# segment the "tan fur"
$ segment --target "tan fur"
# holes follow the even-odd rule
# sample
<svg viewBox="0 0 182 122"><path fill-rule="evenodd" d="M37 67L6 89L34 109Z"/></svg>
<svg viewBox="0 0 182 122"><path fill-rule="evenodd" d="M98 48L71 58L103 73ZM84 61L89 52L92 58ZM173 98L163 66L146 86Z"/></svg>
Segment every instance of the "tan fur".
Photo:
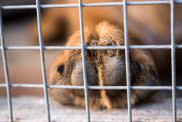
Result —
<svg viewBox="0 0 182 122"><path fill-rule="evenodd" d="M169 5L150 5L146 6L128 6L129 40L129 45L156 44L170 44L170 9ZM93 46L119 46L124 45L123 28L123 11L121 6L110 6L106 7L83 7L84 27L84 40L86 45ZM92 86L111 86L126 86L126 74L124 50L86 50L87 85ZM43 20L42 24L43 36L45 43L54 41L55 37L59 37L60 43L64 40L68 40L65 45L68 46L81 46L79 26L79 13L78 8L51 8L43 13ZM161 72L165 70L169 64L167 57L169 57L165 52L161 51L155 54L146 50L138 49L130 49L129 52L131 69L131 85L136 86L144 86L159 85L159 79L157 69ZM81 50L65 50L64 53L60 55L51 68L50 79L50 84L73 85L84 85L83 78L83 73L81 63L82 58L81 55ZM126 90L105 90L89 90L89 102L92 109L100 109L104 108L108 109L117 108L122 108L127 106ZM51 89L50 92L55 99L62 104L74 105L83 107L85 105L84 90L66 89ZM133 105L151 97L152 91L148 90L144 91L140 90L132 90L131 101ZM178 43L182 36L180 31L182 27L181 20L182 22L182 17L179 11L182 9L181 5L176 5L176 31L177 29L176 38ZM54 3L64 4L77 3L77 1L71 0L58 0ZM119 0L100 0L99 2L121 2ZM98 2L98 0L83 0L83 3ZM58 71L60 65L63 71ZM155 63L154 59L157 60Z"/></svg>
<svg viewBox="0 0 182 122"><path fill-rule="evenodd" d="M78 49L77 51L71 50L64 51L64 55L60 56L54 65L51 71L50 80L52 84L57 84L72 85L72 80L70 80L70 77L73 72L74 67L78 61L81 61L81 53ZM105 21L98 24L94 33L97 33L97 36L92 36L92 32L85 31L85 39L86 45L95 45L99 46L108 45L123 45L123 38L122 34L123 34L122 30L117 27ZM132 85L153 85L158 83L158 79L155 67L154 63L151 56L145 50L135 49L137 50L132 50L130 56L132 60L132 66L131 70L138 75L138 71L133 67L135 66L134 62L141 63L143 67L141 76L134 76L137 78L135 82L132 82ZM89 90L90 96L90 104L91 108L95 109L102 108L112 109L113 108L124 107L127 105L126 96L126 91L124 90L109 91L105 90ZM98 86L105 86L106 84L105 73L104 69L106 68L103 61L108 58L113 57L118 57L119 59L123 59L125 53L121 50L97 50L99 51L93 50L89 50L86 52L86 56L87 63L94 64L98 73ZM84 98L84 90L56 89L51 89L52 96L62 104L69 104L81 106L83 107L85 105ZM139 91L132 91L132 103L133 105L149 95L150 91L145 92ZM80 36L80 32L76 32L72 37L70 37L68 43L67 41L67 46L81 45L80 40L79 42ZM59 74L56 70L57 66L62 64L65 65L65 70L63 74ZM120 84L126 85L126 81L120 81L119 80ZM69 102L63 101L62 100L64 96ZM151 70L156 73L156 74L150 74ZM60 92L65 92L64 95L60 95ZM83 78L81 83L83 86ZM146 74L144 73L148 73L148 77Z"/></svg>

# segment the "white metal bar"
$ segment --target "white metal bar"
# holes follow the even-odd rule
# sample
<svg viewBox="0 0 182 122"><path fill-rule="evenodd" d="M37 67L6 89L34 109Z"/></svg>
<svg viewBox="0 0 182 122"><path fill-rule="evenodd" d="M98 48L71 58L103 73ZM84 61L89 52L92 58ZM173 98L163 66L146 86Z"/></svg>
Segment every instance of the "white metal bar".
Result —
<svg viewBox="0 0 182 122"><path fill-rule="evenodd" d="M2 9L0 9L0 35L1 47L2 59L4 71L4 73L6 84L7 101L8 105L9 113L9 121L12 122L13 122L13 113L12 104L11 93L11 89L10 84L11 84L9 80L9 75L8 66L7 55L5 47L5 42L3 32L3 26L2 13Z"/></svg>
<svg viewBox="0 0 182 122"><path fill-rule="evenodd" d="M166 4L170 4L170 0L161 0L157 1L128 1L127 4L130 5L155 5ZM88 3L86 4L82 3L82 7L91 7L106 6L122 6L123 4L123 2L99 2L95 3ZM79 7L79 4L43 4L39 6L42 8L68 8ZM36 9L36 5L5 5L0 7L3 9ZM176 0L176 3L182 3L182 0Z"/></svg>
<svg viewBox="0 0 182 122"><path fill-rule="evenodd" d="M171 0L170 5L171 9L170 7L171 11L170 10L171 18L171 65L172 81L172 100L173 116L173 122L176 122L177 118L176 111L176 56L175 41L175 1L173 0Z"/></svg>
<svg viewBox="0 0 182 122"><path fill-rule="evenodd" d="M154 5L163 4L167 4L171 3L167 0L162 0L164 1L133 1L129 2L128 0L127 5ZM101 3L91 3L85 4L82 6L87 7L91 7L106 6L123 6L124 4L124 2L101 2L103 3L99 2Z"/></svg>
<svg viewBox="0 0 182 122"><path fill-rule="evenodd" d="M127 90L127 97L128 113L128 122L132 122L132 115L131 100L131 79L130 64L129 53L128 40L129 42L128 37L128 11L127 4L127 0L123 0L123 11L124 27L124 39L125 45L124 43L125 47L125 54L126 70L126 74Z"/></svg>
<svg viewBox="0 0 182 122"><path fill-rule="evenodd" d="M172 86L131 86L131 89L134 90L172 90ZM98 89L113 90L126 90L127 88L127 86L88 86L89 89L97 90ZM12 87L23 88L42 88L45 86L42 84L22 84L18 83L20 84L15 83L17 84L13 84L9 85ZM61 88L68 89L84 89L84 86L80 86L64 85L47 85L47 88L58 88L63 89ZM178 90L182 90L182 86L176 86L177 91ZM2 83L4 84L0 84L0 87L6 87L6 84Z"/></svg>
<svg viewBox="0 0 182 122"><path fill-rule="evenodd" d="M44 94L46 109L48 122L52 121L51 120L50 111L49 103L49 99L47 85L46 69L45 62L44 50L43 45L42 31L42 27L41 14L40 5L39 0L36 0L36 6L37 18L38 34L39 40L40 52L41 68L42 73L42 77L44 88Z"/></svg>
<svg viewBox="0 0 182 122"><path fill-rule="evenodd" d="M79 4L79 15L80 29L81 45L81 51L82 61L83 73L84 87L85 101L86 113L87 117L87 121L90 122L90 114L89 99L88 88L87 84L88 86L87 82L87 78L86 63L85 50L85 46L84 33L84 29L83 14L83 10L82 5L83 7L82 0L78 0Z"/></svg>
<svg viewBox="0 0 182 122"><path fill-rule="evenodd" d="M3 9L36 9L36 5L5 5L0 7Z"/></svg>
<svg viewBox="0 0 182 122"><path fill-rule="evenodd" d="M171 45L129 45L128 48L135 49L171 49ZM120 49L124 50L125 48L124 44L123 46L85 46L85 49L92 50L116 50ZM78 50L82 48L79 46L43 46L43 49L46 50ZM5 49L8 50L40 50L40 46L5 46ZM181 49L182 47L182 45L175 45L176 48ZM0 49L2 49L1 46Z"/></svg>

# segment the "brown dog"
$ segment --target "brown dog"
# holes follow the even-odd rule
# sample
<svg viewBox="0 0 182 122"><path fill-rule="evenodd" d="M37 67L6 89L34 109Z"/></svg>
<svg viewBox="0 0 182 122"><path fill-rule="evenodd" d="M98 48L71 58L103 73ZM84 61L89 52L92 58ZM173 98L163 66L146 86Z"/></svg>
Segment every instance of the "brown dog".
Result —
<svg viewBox="0 0 182 122"><path fill-rule="evenodd" d="M170 44L170 5L161 5L137 6L128 6L129 14L129 31L132 35L130 35L130 40L129 44L141 45L146 44ZM123 24L123 12L121 6L114 6L110 7L83 7L85 44L92 46L114 46L124 45L124 41L122 28ZM88 77L88 85L101 86L121 86L126 85L125 57L123 50L86 50L86 65ZM42 22L43 36L44 42L50 42L56 38L59 38L61 44L61 40L68 39L66 46L81 46L79 27L79 13L78 8L51 8L44 13ZM168 61L156 63L154 59L165 60L168 55L162 51L157 54L145 50L137 49L132 49L130 52L131 78L132 80L131 85L142 86L158 85L159 81L156 65L162 67L158 70L163 71L166 66L170 66ZM51 70L50 77L50 84L79 85L84 85L81 59L81 50L65 50L63 54L57 59ZM91 108L109 108L107 109L124 107L127 105L126 96L126 90L89 90L90 102ZM62 104L66 104L80 106L85 106L84 95L84 90L60 89L51 89L51 93L54 98ZM149 90L145 91L137 90L132 90L132 106L149 97L153 93ZM178 5L176 7L177 12L176 31L177 29L176 37L177 41L181 39L180 30L182 27L182 17L178 11L182 8L182 6ZM73 0L63 0L54 2L61 4L78 3ZM98 2L101 2L115 1L120 2L120 0L102 0ZM85 2L97 2L96 0L82 1Z"/></svg>

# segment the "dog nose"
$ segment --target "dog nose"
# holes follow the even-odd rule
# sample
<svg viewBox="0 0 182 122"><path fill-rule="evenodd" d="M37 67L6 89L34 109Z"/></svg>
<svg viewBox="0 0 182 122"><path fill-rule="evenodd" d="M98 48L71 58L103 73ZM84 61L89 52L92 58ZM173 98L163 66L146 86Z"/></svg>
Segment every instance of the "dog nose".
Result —
<svg viewBox="0 0 182 122"><path fill-rule="evenodd" d="M71 81L72 85L84 85L83 78L83 69L82 62L80 61L76 63L72 71L71 77ZM95 65L94 67L93 63L90 62L92 61L86 61L86 67L87 77L87 81L89 85L98 85L98 82L96 70Z"/></svg>
<svg viewBox="0 0 182 122"><path fill-rule="evenodd" d="M117 56L112 56L114 57L104 57L103 60L104 70L103 68L104 76L104 85L109 86L115 86L122 85L126 85L126 71L125 62L124 58L121 58ZM72 71L71 78L71 84L74 85L84 85L83 78L83 70L82 63L83 62L80 61L76 62L74 67ZM87 77L87 81L89 85L97 85L99 84L97 72L95 65L89 61L86 62Z"/></svg>
<svg viewBox="0 0 182 122"><path fill-rule="evenodd" d="M126 71L125 62L125 58L123 58L116 56L112 56L114 57L105 57L103 58L104 72L105 81L105 85L109 86L113 86L124 85L126 84Z"/></svg>

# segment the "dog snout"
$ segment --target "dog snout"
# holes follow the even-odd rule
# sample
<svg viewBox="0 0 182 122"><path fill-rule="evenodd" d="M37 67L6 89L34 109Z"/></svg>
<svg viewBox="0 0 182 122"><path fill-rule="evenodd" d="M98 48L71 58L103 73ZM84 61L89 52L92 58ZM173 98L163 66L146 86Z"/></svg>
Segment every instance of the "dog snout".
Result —
<svg viewBox="0 0 182 122"><path fill-rule="evenodd" d="M105 81L105 85L110 86L125 85L126 83L126 73L125 62L124 58L121 58L117 56L112 56L114 57L107 57L103 58L104 70Z"/></svg>
<svg viewBox="0 0 182 122"><path fill-rule="evenodd" d="M82 62L80 61L76 63L72 71L71 78L71 84L74 85L84 85L83 76L83 69ZM87 81L89 85L98 85L98 82L97 75L95 67L91 62L87 61L86 66Z"/></svg>

